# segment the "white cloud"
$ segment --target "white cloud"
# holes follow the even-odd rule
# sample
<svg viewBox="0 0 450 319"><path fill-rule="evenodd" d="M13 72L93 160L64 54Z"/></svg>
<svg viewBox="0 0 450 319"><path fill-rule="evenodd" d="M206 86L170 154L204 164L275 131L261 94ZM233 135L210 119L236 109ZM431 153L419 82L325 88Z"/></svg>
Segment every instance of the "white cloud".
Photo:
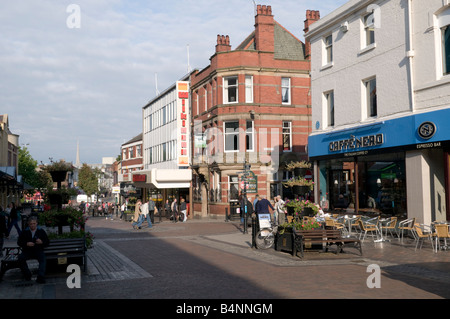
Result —
<svg viewBox="0 0 450 319"><path fill-rule="evenodd" d="M77 139L80 143L81 162L98 163L102 157L115 156L119 154L121 144L138 134L142 130L141 117L142 107L156 95L155 74L158 73L158 90L162 91L187 73L187 47L189 43L190 63L192 68L203 68L209 64L209 58L214 54L217 34L229 35L234 49L254 30L254 12L253 1L233 0L228 1L186 0L149 1L127 0L39 0L2 1L0 5L0 24L2 28L0 43L0 113L9 113L11 130L20 136L20 143L27 143L32 156L39 161L47 162L49 157L75 161ZM276 20L299 38L303 40L303 24L306 9L321 10L322 16L346 2L345 0L308 1L304 0L273 0L260 4L271 5ZM81 11L81 28L69 29L65 23L69 14L65 9L72 3L79 4Z"/></svg>

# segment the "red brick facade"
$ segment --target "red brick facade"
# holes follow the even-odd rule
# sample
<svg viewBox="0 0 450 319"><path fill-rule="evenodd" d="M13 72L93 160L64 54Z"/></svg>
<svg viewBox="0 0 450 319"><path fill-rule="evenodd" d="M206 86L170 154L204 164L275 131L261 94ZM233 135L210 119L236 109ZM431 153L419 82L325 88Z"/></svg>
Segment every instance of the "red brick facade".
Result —
<svg viewBox="0 0 450 319"><path fill-rule="evenodd" d="M305 56L305 45L277 22L272 14L271 7L258 5L255 20L255 31L242 43L235 50L231 50L230 37L218 35L214 54L208 67L192 74L191 81L192 98L191 102L194 131L213 132L206 141L207 150L194 146L193 152L194 186L194 208L198 214L223 215L231 199L230 181L243 170L244 154L251 165L251 170L257 177L257 193L269 197L282 193L282 162L307 159L306 144L311 125L310 76L309 78L310 62ZM265 156L273 152L279 152L279 156L269 164L278 169L270 174L260 169L266 169ZM287 152L283 152L283 125L289 125L290 131L291 149ZM240 134L226 137L225 125L239 124ZM208 211L200 204L208 196ZM210 155L216 155L215 161L211 162ZM249 192L248 197L253 199L255 194ZM278 170L278 178L272 177ZM208 147L215 149L209 152ZM271 140L272 133L275 139ZM267 137L262 132L267 132Z"/></svg>

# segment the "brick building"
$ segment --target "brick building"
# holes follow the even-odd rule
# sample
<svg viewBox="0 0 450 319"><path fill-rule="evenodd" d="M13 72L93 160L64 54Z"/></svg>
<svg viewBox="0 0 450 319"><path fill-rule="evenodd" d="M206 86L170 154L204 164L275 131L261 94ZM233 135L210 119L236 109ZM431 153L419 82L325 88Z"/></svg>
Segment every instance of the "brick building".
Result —
<svg viewBox="0 0 450 319"><path fill-rule="evenodd" d="M286 191L281 182L288 177L282 166L291 161L307 159L306 145L311 126L310 77L309 45L302 42L275 20L270 6L258 5L255 20L255 29L236 49L232 50L230 37L218 35L215 53L210 59L210 65L202 70L193 72L191 79L191 106L194 142L192 152L194 215L205 216L223 215L231 203L237 202L244 185L242 181L243 163L251 165L250 178L246 187L248 197L253 201L256 194L265 195L270 199ZM305 25L306 32L311 23L319 19L319 12L308 10Z"/></svg>

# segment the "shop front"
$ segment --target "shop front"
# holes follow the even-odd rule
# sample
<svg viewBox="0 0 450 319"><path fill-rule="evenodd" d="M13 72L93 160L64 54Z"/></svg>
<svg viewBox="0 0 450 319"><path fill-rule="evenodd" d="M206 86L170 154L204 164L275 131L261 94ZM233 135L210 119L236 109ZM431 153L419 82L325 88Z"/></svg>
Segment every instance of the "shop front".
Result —
<svg viewBox="0 0 450 319"><path fill-rule="evenodd" d="M134 185L142 190L142 200L147 201L151 199L154 201L158 209L164 209L164 204L168 199L170 205L175 198L179 204L182 197L188 205L192 202L191 193L192 169L155 169L139 171L133 173L133 181Z"/></svg>
<svg viewBox="0 0 450 319"><path fill-rule="evenodd" d="M449 205L449 166L450 130L444 121L450 117L450 108L437 111L422 113L353 127L338 129L319 134L312 134L309 138L309 158L315 164L314 172L316 184L315 195L320 205L326 210L335 211L345 208L346 212L380 214L386 216L415 217L421 222L429 223L436 220L450 220L450 216L447 209Z"/></svg>

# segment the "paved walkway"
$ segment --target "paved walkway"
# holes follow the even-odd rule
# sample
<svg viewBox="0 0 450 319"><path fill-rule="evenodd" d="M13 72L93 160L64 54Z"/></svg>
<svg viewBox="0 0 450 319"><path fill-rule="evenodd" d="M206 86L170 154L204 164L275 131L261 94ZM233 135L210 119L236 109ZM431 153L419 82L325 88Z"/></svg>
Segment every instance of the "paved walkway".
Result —
<svg viewBox="0 0 450 319"><path fill-rule="evenodd" d="M24 281L18 269L9 270L0 284L0 299L104 299L109 298L142 299L264 299L337 298L429 299L450 298L450 251L433 252L429 242L425 242L422 249L416 251L414 242L410 239L403 244L397 239L382 243L375 243L370 239L365 240L362 257L354 248L348 248L344 254L308 252L303 260L288 253L272 250L260 250L251 248L251 228L248 234L243 234L238 223L219 220L189 220L185 223L157 222L152 229L133 230L130 223L119 220L107 220L97 217L88 220L87 229L95 235L94 247L88 250L87 272L81 276L81 289L67 287L66 281L70 273L61 272L49 274L45 285ZM373 263L381 267L381 288L367 288L367 278L371 275L366 268ZM16 240L12 237L4 246L14 245ZM36 270L37 262L30 261L30 268Z"/></svg>

